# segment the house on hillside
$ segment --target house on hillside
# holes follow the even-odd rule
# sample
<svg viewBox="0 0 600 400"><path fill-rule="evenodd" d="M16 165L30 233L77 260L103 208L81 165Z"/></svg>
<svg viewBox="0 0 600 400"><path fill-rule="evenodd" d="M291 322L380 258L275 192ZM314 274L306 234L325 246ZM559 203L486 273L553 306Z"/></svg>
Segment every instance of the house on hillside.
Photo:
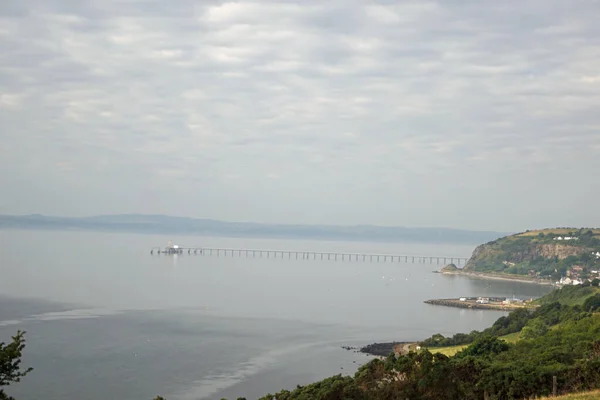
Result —
<svg viewBox="0 0 600 400"><path fill-rule="evenodd" d="M563 277L559 282L559 284L564 285L568 285L572 284L572 280L568 277Z"/></svg>

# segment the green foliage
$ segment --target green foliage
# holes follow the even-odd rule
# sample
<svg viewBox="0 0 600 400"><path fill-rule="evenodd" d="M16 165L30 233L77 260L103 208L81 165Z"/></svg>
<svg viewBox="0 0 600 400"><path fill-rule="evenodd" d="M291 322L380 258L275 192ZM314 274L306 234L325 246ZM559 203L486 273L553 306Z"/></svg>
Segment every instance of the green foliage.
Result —
<svg viewBox="0 0 600 400"><path fill-rule="evenodd" d="M527 325L522 329L521 334L521 338L526 339L534 339L544 335L548 332L548 327L541 318L536 318L530 321L529 321Z"/></svg>
<svg viewBox="0 0 600 400"><path fill-rule="evenodd" d="M578 318L581 312L599 308L595 300L591 300L585 305L586 299L592 298L596 299L595 295L600 296L600 290L596 287L577 286L567 286L555 290L541 298L536 300L536 304L542 304L539 308L533 311L525 308L513 311L507 316L500 317L492 326L481 332L473 331L468 334L458 333L451 337L445 337L439 333L419 343L423 347L445 347L469 344L481 337L487 335L497 337L506 335L524 330L525 335L539 335L544 325L548 327L569 320ZM540 322L533 322L536 318ZM528 324L530 328L524 329ZM579 308L569 306L581 306Z"/></svg>
<svg viewBox="0 0 600 400"><path fill-rule="evenodd" d="M283 390L274 395L269 394L259 399L262 400L290 400L294 399L303 400L309 400L313 399L317 400L360 399L364 398L363 391L358 387L357 380L348 376L344 377L337 375L306 386L299 386L292 391Z"/></svg>
<svg viewBox="0 0 600 400"><path fill-rule="evenodd" d="M555 302L558 302L564 305L582 305L588 297L595 295L596 293L600 293L600 289L596 287L585 287L578 285L569 285L555 290L548 294L534 301L537 304L547 304Z"/></svg>
<svg viewBox="0 0 600 400"><path fill-rule="evenodd" d="M510 346L509 344L491 335L482 335L475 340L471 345L456 354L456 357L461 358L470 356L477 357L489 357L508 350Z"/></svg>
<svg viewBox="0 0 600 400"><path fill-rule="evenodd" d="M586 311L599 311L600 309L600 293L598 293L593 296L587 298L583 304L582 308Z"/></svg>
<svg viewBox="0 0 600 400"><path fill-rule="evenodd" d="M507 316L500 317L493 325L482 332L477 331L473 331L469 334L459 333L447 338L440 334L436 334L420 343L421 347L443 347L461 345L472 343L481 336L502 336L520 331L534 315L530 310L524 309L519 309L512 312Z"/></svg>
<svg viewBox="0 0 600 400"><path fill-rule="evenodd" d="M25 347L25 343L24 332L19 331L16 335L12 337L12 342L8 344L1 342L0 345L0 387L20 382L21 378L27 375L33 368L29 368L22 370L20 365L21 361L22 353ZM13 399L5 393L3 389L0 389L0 400Z"/></svg>

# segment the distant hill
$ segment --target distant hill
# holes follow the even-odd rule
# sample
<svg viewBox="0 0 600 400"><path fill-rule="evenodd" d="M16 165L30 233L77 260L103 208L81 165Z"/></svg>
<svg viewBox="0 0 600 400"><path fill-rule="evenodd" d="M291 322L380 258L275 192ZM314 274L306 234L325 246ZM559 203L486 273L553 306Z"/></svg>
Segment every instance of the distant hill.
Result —
<svg viewBox="0 0 600 400"><path fill-rule="evenodd" d="M386 227L367 225L344 226L326 225L262 224L261 223L229 222L207 219L199 219L161 215L146 215L134 214L85 217L55 217L36 214L19 216L9 215L0 215L0 229L36 229L114 231L138 233L176 234L235 237L291 238L302 239L365 241L471 244L492 240L505 235L505 233L489 231L476 231L445 228L426 228Z"/></svg>
<svg viewBox="0 0 600 400"><path fill-rule="evenodd" d="M551 278L557 280L568 275L573 279L579 279L596 276L595 271L600 270L600 229L582 228L558 228L524 232L494 240L479 246L475 249L472 256L463 269L466 272L487 272L517 275L528 275Z"/></svg>

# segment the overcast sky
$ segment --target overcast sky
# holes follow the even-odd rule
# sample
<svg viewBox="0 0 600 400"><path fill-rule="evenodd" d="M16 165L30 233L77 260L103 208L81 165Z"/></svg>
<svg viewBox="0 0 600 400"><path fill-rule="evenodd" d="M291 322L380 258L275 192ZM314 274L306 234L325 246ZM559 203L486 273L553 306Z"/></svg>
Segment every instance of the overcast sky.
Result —
<svg viewBox="0 0 600 400"><path fill-rule="evenodd" d="M478 1L266 1L244 2L137 0L1 0L0 9L0 214L39 213L70 216L116 213L156 213L237 221L424 226L439 226L510 231L549 226L600 226L600 3L593 1L538 0Z"/></svg>

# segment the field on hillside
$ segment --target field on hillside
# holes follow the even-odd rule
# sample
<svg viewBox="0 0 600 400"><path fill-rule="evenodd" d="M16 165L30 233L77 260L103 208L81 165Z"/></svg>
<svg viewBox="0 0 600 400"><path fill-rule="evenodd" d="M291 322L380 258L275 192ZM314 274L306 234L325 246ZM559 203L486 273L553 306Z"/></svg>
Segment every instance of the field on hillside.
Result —
<svg viewBox="0 0 600 400"><path fill-rule="evenodd" d="M440 353L445 355L449 357L454 355L468 346L469 345L456 345L458 346L436 347L431 347L427 349L432 353ZM515 343L519 340L520 336L520 332L516 332L511 334L500 336L499 339L503 340L509 343Z"/></svg>
<svg viewBox="0 0 600 400"><path fill-rule="evenodd" d="M552 233L556 235L567 235L571 232L577 232L581 228L551 228L548 229L533 230L515 235L518 236L536 236L540 233L548 234ZM600 229L591 229L595 236L600 236Z"/></svg>
<svg viewBox="0 0 600 400"><path fill-rule="evenodd" d="M593 391L591 392L586 392L566 395L555 397L543 397L546 398L550 398L558 400L596 400L600 399L600 391Z"/></svg>

